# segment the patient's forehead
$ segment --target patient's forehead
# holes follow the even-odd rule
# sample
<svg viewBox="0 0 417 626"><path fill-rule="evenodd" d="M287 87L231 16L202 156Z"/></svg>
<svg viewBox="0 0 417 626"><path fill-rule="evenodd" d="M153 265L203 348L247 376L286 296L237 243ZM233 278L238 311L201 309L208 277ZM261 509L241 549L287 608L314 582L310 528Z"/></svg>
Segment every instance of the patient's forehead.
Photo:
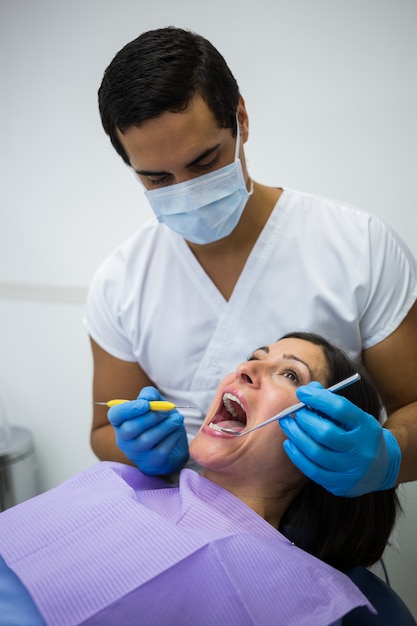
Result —
<svg viewBox="0 0 417 626"><path fill-rule="evenodd" d="M329 373L329 367L323 347L315 344L305 339L288 337L277 341L271 344L259 348L256 354L264 354L264 358L272 361L286 359L291 359L298 360L306 365L311 373L311 378L325 384L327 381Z"/></svg>

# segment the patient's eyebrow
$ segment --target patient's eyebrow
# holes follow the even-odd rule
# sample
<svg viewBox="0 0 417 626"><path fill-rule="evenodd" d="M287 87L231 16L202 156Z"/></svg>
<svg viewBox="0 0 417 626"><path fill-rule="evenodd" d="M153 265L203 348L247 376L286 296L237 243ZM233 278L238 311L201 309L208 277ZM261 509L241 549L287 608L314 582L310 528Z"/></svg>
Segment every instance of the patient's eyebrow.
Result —
<svg viewBox="0 0 417 626"><path fill-rule="evenodd" d="M255 357L255 353L259 351L264 351L267 355L269 352L270 351L268 346L263 346L258 348L248 355L247 360L247 361L254 360L259 360Z"/></svg>
<svg viewBox="0 0 417 626"><path fill-rule="evenodd" d="M194 159L185 165L185 168L189 168L197 164L215 152L221 147L221 143L216 144L216 145L209 148L205 150L199 155ZM166 171L136 170L135 170L138 175L147 176L157 176L166 175L170 173Z"/></svg>
<svg viewBox="0 0 417 626"><path fill-rule="evenodd" d="M313 372L310 367L305 361L293 354L283 354L283 359L288 360L292 360L300 363L304 365L307 369L309 373L311 379L314 380L314 376Z"/></svg>

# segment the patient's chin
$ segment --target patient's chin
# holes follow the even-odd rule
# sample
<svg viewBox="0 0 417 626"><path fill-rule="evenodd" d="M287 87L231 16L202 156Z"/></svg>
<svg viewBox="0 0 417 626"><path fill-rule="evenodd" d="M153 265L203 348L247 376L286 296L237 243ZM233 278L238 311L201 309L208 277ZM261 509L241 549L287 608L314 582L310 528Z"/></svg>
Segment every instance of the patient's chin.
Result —
<svg viewBox="0 0 417 626"><path fill-rule="evenodd" d="M198 464L204 467L210 466L211 462L216 455L216 451L218 448L218 442L206 437L199 432L190 443L189 450L190 457Z"/></svg>
<svg viewBox="0 0 417 626"><path fill-rule="evenodd" d="M199 439L199 434L197 434L191 442L189 446L189 452L190 456L195 462L200 463L200 462L199 458L201 455L202 446L200 446Z"/></svg>

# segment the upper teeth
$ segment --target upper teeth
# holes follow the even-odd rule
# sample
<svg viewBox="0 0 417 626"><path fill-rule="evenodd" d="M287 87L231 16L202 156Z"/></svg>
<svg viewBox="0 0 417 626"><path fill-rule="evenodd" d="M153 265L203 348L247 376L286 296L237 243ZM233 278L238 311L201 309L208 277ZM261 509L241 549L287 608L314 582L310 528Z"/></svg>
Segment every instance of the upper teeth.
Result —
<svg viewBox="0 0 417 626"><path fill-rule="evenodd" d="M223 397L223 403L228 412L234 417L237 417L237 413L235 409L234 403L237 403L245 413L245 410L241 401L234 395L228 392L226 392Z"/></svg>

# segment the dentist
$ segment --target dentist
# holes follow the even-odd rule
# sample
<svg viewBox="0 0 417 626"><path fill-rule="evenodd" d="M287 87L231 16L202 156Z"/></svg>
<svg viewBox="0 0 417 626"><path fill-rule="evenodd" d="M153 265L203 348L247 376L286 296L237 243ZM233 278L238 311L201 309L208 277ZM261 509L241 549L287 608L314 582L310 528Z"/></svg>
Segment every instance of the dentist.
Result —
<svg viewBox="0 0 417 626"><path fill-rule="evenodd" d="M100 266L90 286L85 322L91 341L94 362L93 399L100 402L115 397L135 398L143 387L151 400L165 398L179 405L193 405L197 410L162 414L139 410L127 415L121 407L112 411L113 430L104 407L95 405L90 443L99 459L129 462L152 474L168 474L181 468L188 460L188 443L198 431L218 383L245 355L245 346L272 342L293 328L324 335L367 368L383 400L388 418L383 428L374 425L361 410L346 414L338 399L322 402L322 389L313 387L298 396L316 411L313 421L282 421L287 455L305 474L334 494L352 496L389 488L402 481L417 480L417 360L417 262L397 234L372 215L320 197L288 189L283 185L267 186L250 179L243 148L249 137L249 117L235 79L220 53L203 37L173 26L144 33L117 53L105 72L99 91L99 106L103 126L117 152L140 180L156 216L134 233Z"/></svg>

